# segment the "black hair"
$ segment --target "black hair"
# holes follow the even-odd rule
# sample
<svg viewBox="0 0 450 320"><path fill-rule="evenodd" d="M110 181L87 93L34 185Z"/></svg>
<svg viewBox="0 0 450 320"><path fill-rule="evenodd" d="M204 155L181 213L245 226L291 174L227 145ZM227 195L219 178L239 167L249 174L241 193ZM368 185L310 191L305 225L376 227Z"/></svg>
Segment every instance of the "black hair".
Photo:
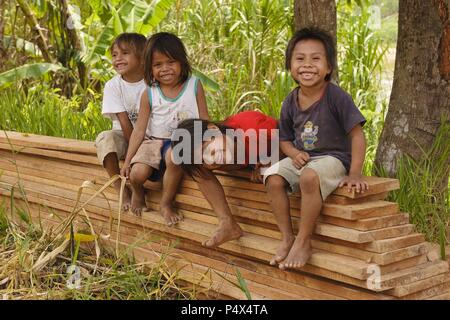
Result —
<svg viewBox="0 0 450 320"><path fill-rule="evenodd" d="M202 164L195 164L195 152L203 152L203 139L205 132L209 129L207 125L216 125L222 134L226 134L226 130L231 128L219 122L212 122L207 120L199 119L187 119L180 122L174 132L175 136L177 130L185 130L189 133L190 137L190 146L189 163L182 162L180 165L181 168L192 177L199 176L203 176L202 171ZM200 124L201 130L201 139L195 139L194 136L195 133L194 128ZM172 138L171 145L172 149L177 145L183 142L182 138L177 141ZM184 158L183 149L179 153L180 158Z"/></svg>
<svg viewBox="0 0 450 320"><path fill-rule="evenodd" d="M156 51L166 55L175 60L180 62L181 66L181 78L179 84L183 83L190 77L192 70L187 55L186 50L181 40L174 34L165 32L161 32L153 35L147 40L144 57L145 61L145 67L144 78L147 85L153 84L154 80L152 69L152 65L153 53Z"/></svg>
<svg viewBox="0 0 450 320"><path fill-rule="evenodd" d="M146 41L147 40L145 36L141 34L137 33L123 33L121 34L115 38L112 44L109 49L109 50L112 54L115 45L117 45L120 49L123 44L129 45L133 51L136 56L140 58L143 57Z"/></svg>
<svg viewBox="0 0 450 320"><path fill-rule="evenodd" d="M325 80L327 81L331 80L331 76L337 65L336 60L336 50L335 46L334 41L330 34L324 30L316 27L309 27L297 30L290 40L287 47L285 55L285 66L287 70L290 70L291 65L291 61L294 49L297 43L304 40L318 40L324 45L326 54L327 61L331 68L331 72L325 76Z"/></svg>

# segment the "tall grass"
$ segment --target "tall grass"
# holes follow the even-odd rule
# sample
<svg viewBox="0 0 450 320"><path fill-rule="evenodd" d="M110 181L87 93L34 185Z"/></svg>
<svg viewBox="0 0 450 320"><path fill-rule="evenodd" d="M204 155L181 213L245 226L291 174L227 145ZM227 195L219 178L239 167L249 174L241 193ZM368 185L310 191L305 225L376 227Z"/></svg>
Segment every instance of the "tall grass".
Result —
<svg viewBox="0 0 450 320"><path fill-rule="evenodd" d="M281 85L286 85L289 90L292 84L283 82L280 75L284 64L284 50L292 33L293 15L293 0L274 1L266 0L246 0L242 1L224 0L199 0L197 1L179 1L179 5L169 14L168 19L159 25L160 30L165 30L175 32L182 38L188 49L192 62L195 67L204 71L220 83L221 89L217 93L207 95L211 115L215 120L223 119L227 116L246 109L260 109L273 116L278 117L281 103L285 96L286 88Z"/></svg>
<svg viewBox="0 0 450 320"><path fill-rule="evenodd" d="M390 199L400 204L401 211L410 213L411 222L417 226L418 231L424 233L429 241L437 242L444 246L448 243L450 243L450 239L446 239L446 229L450 222L450 183L449 179L450 139L450 123L443 121L437 134L434 143L428 152L424 151L420 160L416 161L407 155L403 155L398 161L398 165L397 178L399 179L401 188L391 193Z"/></svg>
<svg viewBox="0 0 450 320"><path fill-rule="evenodd" d="M85 140L94 140L100 132L111 128L111 122L101 115L100 94L93 94L85 109L81 111L82 99L84 98L76 94L70 100L61 95L59 89L53 89L44 84L38 84L26 90L22 87L16 88L10 88L2 90L2 97L0 100L0 130L6 130L15 131L70 138Z"/></svg>
<svg viewBox="0 0 450 320"><path fill-rule="evenodd" d="M367 148L364 174L371 175L378 140L383 126L388 103L387 97L384 97L381 85L381 79L385 55L388 48L376 31L371 29L369 23L370 17L368 7L374 1L368 1L367 5L357 7L349 5L348 1L340 0L338 4L338 49L339 71L339 83L342 88L351 94L356 104L367 120L364 129L367 140Z"/></svg>
<svg viewBox="0 0 450 320"><path fill-rule="evenodd" d="M70 250L66 249L47 262L42 268L36 269L34 264L44 255L61 246L61 241L54 241L60 236L54 232L58 227L50 229L41 227L46 221L30 221L25 213L28 209L15 204L13 199L10 204L5 202L4 197L0 207L0 298L7 299L66 299L89 300L107 299L118 300L147 299L195 299L195 288L189 287L182 287L178 284L179 279L176 272L169 271L165 263L165 254L158 262L136 263L129 249L124 250L117 256L107 248L102 248L102 255L97 263L92 247L83 245L77 248L75 258ZM80 280L79 287L70 287L72 273L68 273L68 268L74 261L80 272ZM50 212L52 210L43 208L41 210Z"/></svg>

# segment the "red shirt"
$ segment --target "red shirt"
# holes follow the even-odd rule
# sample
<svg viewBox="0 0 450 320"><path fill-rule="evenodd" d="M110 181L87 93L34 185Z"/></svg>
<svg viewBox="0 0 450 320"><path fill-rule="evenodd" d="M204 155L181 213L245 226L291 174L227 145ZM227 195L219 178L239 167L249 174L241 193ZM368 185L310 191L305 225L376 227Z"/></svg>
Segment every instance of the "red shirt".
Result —
<svg viewBox="0 0 450 320"><path fill-rule="evenodd" d="M224 125L234 129L242 129L245 134L248 130L253 129L256 131L257 139L257 145L256 149L259 155L260 133L261 129L267 129L267 147L268 155L270 155L271 141L273 134L271 130L273 129L277 129L278 127L277 121L273 118L262 113L258 111L245 111L229 117L224 121ZM245 136L245 160L247 165L249 164L250 154L250 140L249 136Z"/></svg>

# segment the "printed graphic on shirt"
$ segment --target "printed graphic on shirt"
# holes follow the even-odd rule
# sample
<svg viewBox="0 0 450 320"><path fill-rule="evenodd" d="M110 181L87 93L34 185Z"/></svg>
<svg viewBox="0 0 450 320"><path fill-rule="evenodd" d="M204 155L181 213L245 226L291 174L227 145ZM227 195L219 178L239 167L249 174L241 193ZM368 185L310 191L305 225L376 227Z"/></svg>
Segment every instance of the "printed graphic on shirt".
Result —
<svg viewBox="0 0 450 320"><path fill-rule="evenodd" d="M171 133L177 128L179 123L184 120L195 117L193 113L190 111L188 107L184 106L181 107L182 111L176 111L176 110L171 114L169 123L168 124L169 132Z"/></svg>
<svg viewBox="0 0 450 320"><path fill-rule="evenodd" d="M136 111L130 111L132 112L127 112L128 117L133 127L135 127L135 125L137 121L138 116L138 112Z"/></svg>
<svg viewBox="0 0 450 320"><path fill-rule="evenodd" d="M315 147L314 143L318 140L317 136L318 130L319 129L317 125L315 127L314 124L310 121L308 121L304 126L304 130L301 134L301 138L303 143L303 146L304 150L311 150L315 149Z"/></svg>

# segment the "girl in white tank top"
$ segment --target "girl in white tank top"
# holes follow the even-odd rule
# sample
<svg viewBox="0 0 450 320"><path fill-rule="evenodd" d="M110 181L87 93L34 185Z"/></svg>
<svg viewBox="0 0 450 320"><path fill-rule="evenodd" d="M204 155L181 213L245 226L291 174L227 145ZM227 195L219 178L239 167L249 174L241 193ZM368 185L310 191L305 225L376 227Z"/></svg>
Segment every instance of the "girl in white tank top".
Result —
<svg viewBox="0 0 450 320"><path fill-rule="evenodd" d="M200 80L195 77L191 76L191 69L183 43L177 36L169 33L162 32L155 34L147 40L144 57L145 63L144 78L148 87L141 97L138 119L130 139L127 155L120 174L130 179L132 190L131 211L138 215L146 209L144 184L147 179L163 176L163 194L160 205L160 212L169 226L183 219L171 207L179 184L183 176L183 171L171 161L170 139L172 131L177 127L179 121L190 118L201 118L209 121L205 95ZM144 140L147 127L149 128L150 139Z"/></svg>

